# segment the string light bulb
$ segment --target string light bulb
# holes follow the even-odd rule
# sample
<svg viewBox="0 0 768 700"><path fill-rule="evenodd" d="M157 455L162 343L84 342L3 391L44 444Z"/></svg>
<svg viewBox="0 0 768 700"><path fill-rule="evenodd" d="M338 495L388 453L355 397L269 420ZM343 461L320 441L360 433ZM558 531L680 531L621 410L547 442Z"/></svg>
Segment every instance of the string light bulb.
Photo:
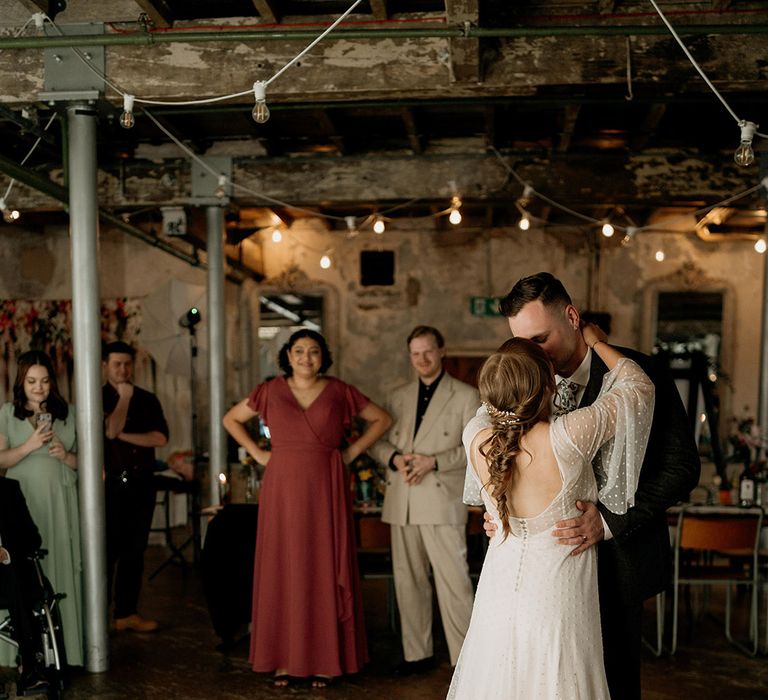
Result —
<svg viewBox="0 0 768 700"><path fill-rule="evenodd" d="M761 237L756 241L754 245L754 249L757 253L761 254L765 253L768 246L765 238Z"/></svg>
<svg viewBox="0 0 768 700"><path fill-rule="evenodd" d="M386 228L385 223L383 218L378 215L375 219L373 226L373 230L375 233L380 235L384 233Z"/></svg>
<svg viewBox="0 0 768 700"><path fill-rule="evenodd" d="M657 262L663 262L665 259L665 254L663 250L664 249L659 249L655 252L654 257Z"/></svg>
<svg viewBox="0 0 768 700"><path fill-rule="evenodd" d="M214 193L217 198L222 199L227 196L227 177L221 173L218 177L218 185Z"/></svg>
<svg viewBox="0 0 768 700"><path fill-rule="evenodd" d="M523 213L518 223L518 226L521 230L526 231L530 229L531 223L530 219L527 213Z"/></svg>
<svg viewBox="0 0 768 700"><path fill-rule="evenodd" d="M739 124L741 131L741 138L740 143L734 154L734 160L737 165L744 167L751 165L754 161L754 151L752 147L752 142L758 126L753 122L742 120Z"/></svg>
<svg viewBox="0 0 768 700"><path fill-rule="evenodd" d="M610 222L607 221L603 223L601 230L602 235L608 238L612 237L615 233L615 229Z"/></svg>
<svg viewBox="0 0 768 700"><path fill-rule="evenodd" d="M133 112L135 96L129 94L123 94L123 111L119 120L120 126L126 129L132 128L135 124L135 118Z"/></svg>
<svg viewBox="0 0 768 700"><path fill-rule="evenodd" d="M321 268L326 270L330 268L332 264L332 261L329 253L324 253L320 259L320 264L319 262Z"/></svg>
<svg viewBox="0 0 768 700"><path fill-rule="evenodd" d="M282 240L283 237L281 232L278 228L274 228L272 233L271 238L274 243L279 244Z"/></svg>
<svg viewBox="0 0 768 700"><path fill-rule="evenodd" d="M454 225L458 225L462 220L462 215L460 209L462 203L460 199L457 195L452 196L451 210L449 216L450 223Z"/></svg>
<svg viewBox="0 0 768 700"><path fill-rule="evenodd" d="M637 231L636 227L630 227L632 226L626 228L625 234L621 241L621 245L625 247L629 246L632 242Z"/></svg>
<svg viewBox="0 0 768 700"><path fill-rule="evenodd" d="M254 121L261 124L267 122L270 116L270 111L266 103L266 81L256 81L253 85L253 89L255 100L255 104L252 111L252 117Z"/></svg>
<svg viewBox="0 0 768 700"><path fill-rule="evenodd" d="M358 235L359 232L357 228L357 220L355 216L349 216L344 217L348 232L347 234L348 238L352 238Z"/></svg>
<svg viewBox="0 0 768 700"><path fill-rule="evenodd" d="M532 186L525 183L522 195L518 200L518 204L522 207L527 207L530 203L533 196L535 192Z"/></svg>
<svg viewBox="0 0 768 700"><path fill-rule="evenodd" d="M2 211L3 218L6 223L13 223L17 221L20 217L20 213L18 210L14 209L8 207L4 199L0 198L0 211Z"/></svg>

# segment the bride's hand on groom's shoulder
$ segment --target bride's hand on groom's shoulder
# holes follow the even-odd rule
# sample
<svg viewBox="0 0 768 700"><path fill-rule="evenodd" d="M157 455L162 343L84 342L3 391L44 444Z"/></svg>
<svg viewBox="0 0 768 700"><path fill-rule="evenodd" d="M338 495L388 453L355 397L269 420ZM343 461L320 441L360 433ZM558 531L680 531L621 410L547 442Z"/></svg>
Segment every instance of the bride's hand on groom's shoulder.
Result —
<svg viewBox="0 0 768 700"><path fill-rule="evenodd" d="M570 554L575 555L580 554L604 539L604 531L603 522L596 504L586 501L577 501L576 506L583 514L577 517L560 521L555 524L552 534L558 539L558 544L576 546Z"/></svg>

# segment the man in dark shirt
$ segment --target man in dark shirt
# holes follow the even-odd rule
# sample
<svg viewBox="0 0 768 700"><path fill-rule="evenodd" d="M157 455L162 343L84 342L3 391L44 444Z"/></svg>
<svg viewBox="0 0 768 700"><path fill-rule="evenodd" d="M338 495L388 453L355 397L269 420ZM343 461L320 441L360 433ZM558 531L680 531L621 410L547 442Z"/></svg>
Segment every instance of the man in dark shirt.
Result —
<svg viewBox="0 0 768 700"><path fill-rule="evenodd" d="M153 479L156 447L164 446L168 439L168 427L159 402L154 394L133 385L132 380L134 349L124 342L112 342L105 347L103 366L107 381L103 388L103 406L105 418L105 439L104 443L108 589L111 596L114 581L114 611L115 629L151 632L157 628L157 622L143 618L137 612L144 565L144 557L155 504L155 491Z"/></svg>

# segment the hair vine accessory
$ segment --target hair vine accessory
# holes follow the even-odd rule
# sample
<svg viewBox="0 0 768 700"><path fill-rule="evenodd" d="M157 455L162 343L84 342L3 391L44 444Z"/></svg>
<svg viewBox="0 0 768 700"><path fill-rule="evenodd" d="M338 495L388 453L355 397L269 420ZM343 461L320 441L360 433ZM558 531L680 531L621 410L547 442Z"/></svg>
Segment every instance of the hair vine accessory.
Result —
<svg viewBox="0 0 768 700"><path fill-rule="evenodd" d="M499 409L487 402L483 402L483 405L486 409L489 415L497 421L502 427L509 427L520 423L520 418L512 411L508 411Z"/></svg>

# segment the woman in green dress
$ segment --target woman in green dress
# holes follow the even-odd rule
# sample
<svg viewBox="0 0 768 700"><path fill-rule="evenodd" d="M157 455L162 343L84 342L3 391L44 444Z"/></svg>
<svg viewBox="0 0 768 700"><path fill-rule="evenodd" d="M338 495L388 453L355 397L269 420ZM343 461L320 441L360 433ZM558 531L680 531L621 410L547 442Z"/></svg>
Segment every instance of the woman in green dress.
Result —
<svg viewBox="0 0 768 700"><path fill-rule="evenodd" d="M17 376L13 388L13 401L0 407L0 468L7 470L6 478L17 479L42 538L42 546L49 552L42 562L42 569L56 592L67 594L60 604L67 664L83 666L83 636L81 552L76 468L77 464L74 409L60 395L50 358L43 352L32 351L19 355Z"/></svg>

